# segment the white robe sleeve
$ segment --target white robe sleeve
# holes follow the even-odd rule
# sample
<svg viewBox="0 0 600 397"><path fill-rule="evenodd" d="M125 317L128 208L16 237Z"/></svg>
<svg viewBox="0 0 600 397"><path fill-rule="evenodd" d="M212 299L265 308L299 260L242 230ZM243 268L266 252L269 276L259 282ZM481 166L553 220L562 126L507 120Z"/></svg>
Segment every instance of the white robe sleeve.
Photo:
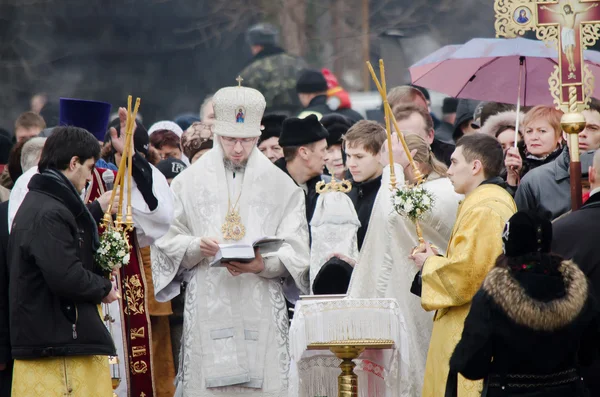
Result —
<svg viewBox="0 0 600 397"><path fill-rule="evenodd" d="M292 287L292 291L285 291L288 298L301 294L308 294L309 290L309 285L308 272L310 259L309 246L309 236L305 210L305 198L302 189L298 189L290 196L290 200L277 230L276 237L286 240L277 252L267 256L276 256L287 270L289 276L285 283L286 287Z"/></svg>
<svg viewBox="0 0 600 397"><path fill-rule="evenodd" d="M141 193L137 188L134 180L132 180L132 214L140 247L145 247L150 245L167 233L174 216L173 203L173 199L171 191L167 181L163 174L151 164L152 174L152 191L157 200L158 204L157 208L151 211L145 201Z"/></svg>
<svg viewBox="0 0 600 397"><path fill-rule="evenodd" d="M160 302L169 300L178 295L180 291L180 284L184 277L188 277L195 271L195 267L204 259L200 251L200 237L194 236L187 224L188 217L181 199L179 185L176 179L172 184L174 218L166 234L156 241L151 251L152 261L153 279L156 299Z"/></svg>

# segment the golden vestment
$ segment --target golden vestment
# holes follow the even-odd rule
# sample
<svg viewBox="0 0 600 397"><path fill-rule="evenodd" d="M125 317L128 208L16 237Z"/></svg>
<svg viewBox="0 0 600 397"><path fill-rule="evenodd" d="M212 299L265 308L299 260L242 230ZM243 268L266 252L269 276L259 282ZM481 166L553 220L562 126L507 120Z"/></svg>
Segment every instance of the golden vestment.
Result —
<svg viewBox="0 0 600 397"><path fill-rule="evenodd" d="M448 246L445 257L434 256L427 259L422 270L422 292L421 303L423 308L428 311L436 310L431 340L427 358L423 391L423 397L440 397L444 396L450 358L461 337L465 320L470 308L472 298L481 286L486 275L494 266L497 258L502 252L502 234L506 222L516 211L516 206L511 196L502 188L496 185L486 184L478 187L466 197L459 207L457 217ZM459 375L458 390L458 397L480 397L483 382L472 382Z"/></svg>
<svg viewBox="0 0 600 397"><path fill-rule="evenodd" d="M14 360L14 366L12 392L12 397L108 397L112 396L112 386L108 360L107 356L73 356L67 357L44 358L29 360Z"/></svg>

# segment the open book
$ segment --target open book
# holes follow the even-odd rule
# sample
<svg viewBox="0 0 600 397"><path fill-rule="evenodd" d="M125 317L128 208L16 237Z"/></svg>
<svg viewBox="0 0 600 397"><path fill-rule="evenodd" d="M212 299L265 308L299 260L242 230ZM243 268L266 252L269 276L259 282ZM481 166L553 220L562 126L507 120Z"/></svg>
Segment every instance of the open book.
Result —
<svg viewBox="0 0 600 397"><path fill-rule="evenodd" d="M212 262L210 262L210 267L226 267L221 262L233 262L250 263L255 257L254 248L257 247L260 249L260 253L264 255L279 250L285 240L274 237L262 237L249 244L244 243L222 244L219 245L220 249L215 256Z"/></svg>

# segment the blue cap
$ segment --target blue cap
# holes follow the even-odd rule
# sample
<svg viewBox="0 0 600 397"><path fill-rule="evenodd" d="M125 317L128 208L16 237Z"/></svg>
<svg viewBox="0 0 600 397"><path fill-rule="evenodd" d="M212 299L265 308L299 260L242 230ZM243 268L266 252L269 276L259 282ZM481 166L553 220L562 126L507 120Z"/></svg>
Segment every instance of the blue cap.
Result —
<svg viewBox="0 0 600 397"><path fill-rule="evenodd" d="M85 129L94 135L99 141L103 141L108 127L111 108L111 104L104 102L65 98L60 98L60 112L59 125L64 126L73 126Z"/></svg>

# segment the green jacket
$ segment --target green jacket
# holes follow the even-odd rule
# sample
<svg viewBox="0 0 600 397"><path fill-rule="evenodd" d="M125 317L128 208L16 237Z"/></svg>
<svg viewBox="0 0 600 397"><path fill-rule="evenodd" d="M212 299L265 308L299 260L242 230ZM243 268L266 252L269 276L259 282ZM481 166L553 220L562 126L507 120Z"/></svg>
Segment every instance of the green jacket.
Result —
<svg viewBox="0 0 600 397"><path fill-rule="evenodd" d="M302 109L296 91L296 84L299 73L305 66L304 61L300 58L292 56L286 53L280 48L276 47L266 48L254 57L251 63L242 70L241 75L243 79L243 85L249 87L256 89L264 95L267 104L266 113L276 113L283 114L290 116Z"/></svg>

